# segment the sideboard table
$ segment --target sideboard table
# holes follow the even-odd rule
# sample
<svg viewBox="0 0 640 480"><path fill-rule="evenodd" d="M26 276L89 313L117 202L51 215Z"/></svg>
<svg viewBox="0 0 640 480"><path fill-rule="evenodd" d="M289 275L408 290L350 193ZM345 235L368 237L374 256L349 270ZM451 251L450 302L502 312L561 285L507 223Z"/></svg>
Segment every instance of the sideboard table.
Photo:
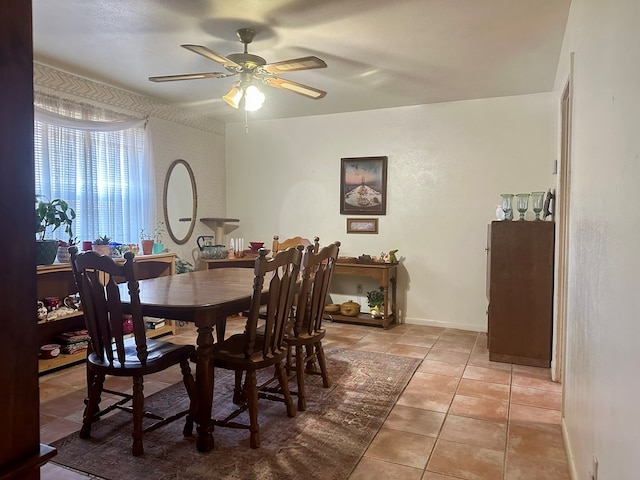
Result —
<svg viewBox="0 0 640 480"><path fill-rule="evenodd" d="M355 317L325 312L325 319L355 323L368 324L381 326L385 329L389 328L390 323L397 323L396 289L397 277L397 263L349 263L338 261L334 268L333 275L343 275L369 277L380 281L380 285L383 289L384 301L384 309L382 318L374 318L368 313L362 313ZM389 302L389 290L391 290L391 302Z"/></svg>

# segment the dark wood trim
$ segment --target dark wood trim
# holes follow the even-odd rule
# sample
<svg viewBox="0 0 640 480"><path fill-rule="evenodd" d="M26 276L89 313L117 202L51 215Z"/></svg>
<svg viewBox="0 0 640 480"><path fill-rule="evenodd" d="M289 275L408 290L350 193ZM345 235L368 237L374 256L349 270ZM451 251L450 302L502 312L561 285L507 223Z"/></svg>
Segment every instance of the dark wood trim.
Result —
<svg viewBox="0 0 640 480"><path fill-rule="evenodd" d="M0 56L1 60L0 90L0 204L4 206L3 221L7 237L11 239L0 270L0 302L2 306L2 334L0 338L0 383L4 391L0 398L0 437L2 444L0 451L0 473L3 479L31 480L40 478L39 467L55 454L55 449L39 444L39 427L38 344L37 320L34 314L37 297L36 289L34 204L35 198L33 148L33 74L32 7L30 0L3 0L0 4Z"/></svg>

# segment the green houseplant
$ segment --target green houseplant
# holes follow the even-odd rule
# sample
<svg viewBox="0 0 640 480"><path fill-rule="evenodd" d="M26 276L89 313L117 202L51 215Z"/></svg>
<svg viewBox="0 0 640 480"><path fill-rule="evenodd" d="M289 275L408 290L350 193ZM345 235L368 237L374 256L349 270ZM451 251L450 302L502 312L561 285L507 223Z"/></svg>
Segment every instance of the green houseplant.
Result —
<svg viewBox="0 0 640 480"><path fill-rule="evenodd" d="M48 265L54 262L58 248L58 240L46 238L48 233L52 233L62 226L68 237L70 243L74 241L72 226L76 215L75 211L70 207L66 201L57 198L50 201L47 197L38 194L35 199L36 235L36 257L37 265Z"/></svg>
<svg viewBox="0 0 640 480"><path fill-rule="evenodd" d="M154 243L151 251L155 254L161 254L164 250L163 234L164 230L164 225L165 225L163 221L159 221L154 231L154 235L153 237Z"/></svg>
<svg viewBox="0 0 640 480"><path fill-rule="evenodd" d="M153 253L153 249L154 241L152 235L146 232L143 227L140 231L141 247L143 255L147 255Z"/></svg>
<svg viewBox="0 0 640 480"><path fill-rule="evenodd" d="M384 304L384 298L383 287L379 287L379 289L366 292L368 303L372 317L381 317L382 315L381 310Z"/></svg>
<svg viewBox="0 0 640 480"><path fill-rule="evenodd" d="M105 235L95 239L92 243L92 250L101 255L110 255L111 251L109 244L111 240L110 236Z"/></svg>

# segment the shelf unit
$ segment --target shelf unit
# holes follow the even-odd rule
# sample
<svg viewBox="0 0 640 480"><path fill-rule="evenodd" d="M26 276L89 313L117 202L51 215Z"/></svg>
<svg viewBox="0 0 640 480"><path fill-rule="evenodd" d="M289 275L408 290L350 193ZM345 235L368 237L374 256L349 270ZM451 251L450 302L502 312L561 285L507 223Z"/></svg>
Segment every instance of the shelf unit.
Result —
<svg viewBox="0 0 640 480"><path fill-rule="evenodd" d="M362 313L357 316L347 316L325 312L324 318L333 321L338 321L380 326L387 330L391 323L397 323L396 288L397 280L397 263L373 263L369 264L349 263L338 261L334 268L333 275L341 275L370 277L380 281L380 285L383 289L384 301L384 310L382 318L373 318L370 314ZM391 295L389 299L389 290L391 290Z"/></svg>
<svg viewBox="0 0 640 480"><path fill-rule="evenodd" d="M227 218L207 217L203 217L205 218L200 218L200 222L205 224L214 230L215 243L224 245L225 231L225 224L232 223L237 223L241 220L234 218Z"/></svg>
<svg viewBox="0 0 640 480"><path fill-rule="evenodd" d="M38 300L47 297L57 297L61 299L77 292L70 264L66 263L54 263L53 265L37 266L37 286ZM137 278L142 279L175 274L175 252L149 255L138 255L134 259ZM54 337L62 332L80 330L85 328L82 312L78 311L74 313L60 317L48 322L38 323L38 329L39 345L55 343ZM86 356L83 352L74 354L61 354L51 359L39 359L38 370L40 374L45 373L75 364L83 362ZM167 324L163 327L155 330L147 330L147 336L153 338L169 334L175 334L175 326L171 320L167 320ZM124 262L124 258L116 258L116 262Z"/></svg>

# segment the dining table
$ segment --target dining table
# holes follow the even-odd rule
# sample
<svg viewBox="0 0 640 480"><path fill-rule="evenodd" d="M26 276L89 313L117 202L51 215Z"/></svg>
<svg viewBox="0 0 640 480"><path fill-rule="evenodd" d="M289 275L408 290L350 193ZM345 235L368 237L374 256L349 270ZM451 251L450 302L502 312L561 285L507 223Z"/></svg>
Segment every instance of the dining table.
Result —
<svg viewBox="0 0 640 480"><path fill-rule="evenodd" d="M207 452L213 448L213 422L211 417L214 382L214 370L212 352L214 342L213 329L215 325L218 341L223 340L227 317L249 309L253 292L254 269L246 268L226 268L205 270L147 279L138 281L143 315L194 323L197 328L196 365L196 418L198 438L196 443L198 451ZM130 299L126 284L120 284L121 301L126 304ZM265 297L268 293L268 281L262 293Z"/></svg>

